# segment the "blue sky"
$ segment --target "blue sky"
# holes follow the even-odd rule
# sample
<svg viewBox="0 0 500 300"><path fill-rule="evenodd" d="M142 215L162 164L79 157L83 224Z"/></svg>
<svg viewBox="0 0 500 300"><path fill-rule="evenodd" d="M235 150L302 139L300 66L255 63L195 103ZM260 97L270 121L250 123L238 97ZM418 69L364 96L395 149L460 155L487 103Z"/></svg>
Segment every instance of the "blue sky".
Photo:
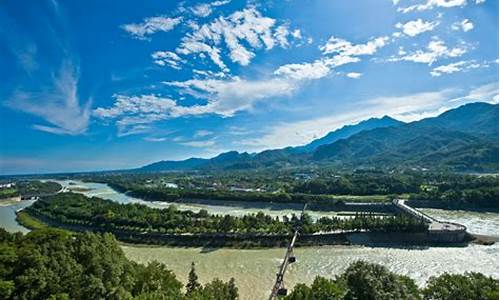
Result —
<svg viewBox="0 0 500 300"><path fill-rule="evenodd" d="M471 101L498 102L498 1L488 0L380 0L335 1L323 0L255 1L251 0L191 1L33 1L28 4L8 0L0 2L0 174L7 174L99 170L129 168L164 159L181 159L193 156L209 157L228 150L250 151L304 144L343 125L386 115L405 121L419 120Z"/></svg>

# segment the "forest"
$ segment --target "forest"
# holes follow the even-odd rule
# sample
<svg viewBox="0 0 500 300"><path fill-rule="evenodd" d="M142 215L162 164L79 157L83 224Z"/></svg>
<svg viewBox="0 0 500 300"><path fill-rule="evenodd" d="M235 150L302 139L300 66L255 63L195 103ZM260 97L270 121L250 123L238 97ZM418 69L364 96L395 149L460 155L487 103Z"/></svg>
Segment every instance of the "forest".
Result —
<svg viewBox="0 0 500 300"><path fill-rule="evenodd" d="M177 210L174 204L165 209L151 208L141 204L122 204L94 197L88 198L82 194L70 193L63 193L43 198L24 210L28 213L48 218L59 223L78 225L93 228L103 228L107 230L119 230L137 232L176 233L174 234L189 233L193 234L206 233L231 233L286 234L290 233L300 224L304 233L327 232L338 230L360 231L365 230L386 232L397 231L413 232L426 230L428 225L421 221L401 215L381 217L367 214L359 214L352 218L324 217L315 222L306 214L301 218L294 215L290 217L274 218L261 212L237 217L229 215L212 215L203 209L198 212Z"/></svg>
<svg viewBox="0 0 500 300"><path fill-rule="evenodd" d="M217 278L204 285L199 284L193 264L185 289L172 271L167 269L164 264L154 261L146 265L138 264L127 259L114 237L110 234L95 234L91 233L73 234L57 229L36 230L26 235L19 233L11 234L0 228L0 299L52 300L89 299L135 299L139 300L172 299L222 299L233 300L238 299L238 292L234 279L224 282Z"/></svg>

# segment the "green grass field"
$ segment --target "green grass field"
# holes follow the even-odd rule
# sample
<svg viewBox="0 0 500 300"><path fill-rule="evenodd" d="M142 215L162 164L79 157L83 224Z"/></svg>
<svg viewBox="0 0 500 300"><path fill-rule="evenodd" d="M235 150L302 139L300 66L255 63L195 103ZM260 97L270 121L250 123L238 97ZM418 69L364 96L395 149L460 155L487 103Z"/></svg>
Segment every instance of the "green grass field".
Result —
<svg viewBox="0 0 500 300"><path fill-rule="evenodd" d="M47 228L49 226L47 225L41 221L33 217L26 212L22 211L18 211L16 215L16 220L23 226L32 230Z"/></svg>

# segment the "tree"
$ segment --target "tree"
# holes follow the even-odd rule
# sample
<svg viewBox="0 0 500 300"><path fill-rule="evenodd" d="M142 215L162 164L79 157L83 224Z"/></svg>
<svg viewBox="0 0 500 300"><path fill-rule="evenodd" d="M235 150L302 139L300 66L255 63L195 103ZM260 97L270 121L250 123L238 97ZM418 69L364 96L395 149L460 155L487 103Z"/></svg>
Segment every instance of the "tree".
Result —
<svg viewBox="0 0 500 300"><path fill-rule="evenodd" d="M196 263L192 262L191 267L191 269L188 276L188 281L186 285L186 295L188 295L188 296L193 294L201 289L201 285L198 281L198 277L195 270L195 264Z"/></svg>
<svg viewBox="0 0 500 300"><path fill-rule="evenodd" d="M231 278L228 284L228 300L236 300L239 298L238 293L238 289L236 285L235 280L234 278Z"/></svg>
<svg viewBox="0 0 500 300"><path fill-rule="evenodd" d="M465 275L451 274L446 273L438 277L431 277L428 281L427 286L423 291L424 299L457 300L475 299L482 300L498 299L499 295L499 284L497 280L479 273L466 273Z"/></svg>
<svg viewBox="0 0 500 300"><path fill-rule="evenodd" d="M340 279L346 282L347 292L345 296L345 300L358 299L374 300L405 299L420 299L419 291L414 281L407 277L398 275L388 271L386 267L361 261L359 261L350 265Z"/></svg>

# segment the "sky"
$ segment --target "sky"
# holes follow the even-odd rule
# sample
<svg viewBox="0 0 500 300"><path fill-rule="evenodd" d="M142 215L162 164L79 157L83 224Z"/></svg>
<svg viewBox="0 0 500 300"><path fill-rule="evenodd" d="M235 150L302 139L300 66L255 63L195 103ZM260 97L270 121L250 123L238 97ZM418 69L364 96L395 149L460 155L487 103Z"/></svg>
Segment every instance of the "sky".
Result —
<svg viewBox="0 0 500 300"><path fill-rule="evenodd" d="M479 101L498 103L498 0L371 0L341 1L319 0L258 1L254 0L184 1L161 0L129 1L94 0L78 1L46 0L23 2L16 0L2 0L0 7L0 174L16 174L105 170L132 168L160 160L176 160L191 157L210 157L229 150L252 152L304 144L344 125L386 115L407 122L433 116L465 103Z"/></svg>

